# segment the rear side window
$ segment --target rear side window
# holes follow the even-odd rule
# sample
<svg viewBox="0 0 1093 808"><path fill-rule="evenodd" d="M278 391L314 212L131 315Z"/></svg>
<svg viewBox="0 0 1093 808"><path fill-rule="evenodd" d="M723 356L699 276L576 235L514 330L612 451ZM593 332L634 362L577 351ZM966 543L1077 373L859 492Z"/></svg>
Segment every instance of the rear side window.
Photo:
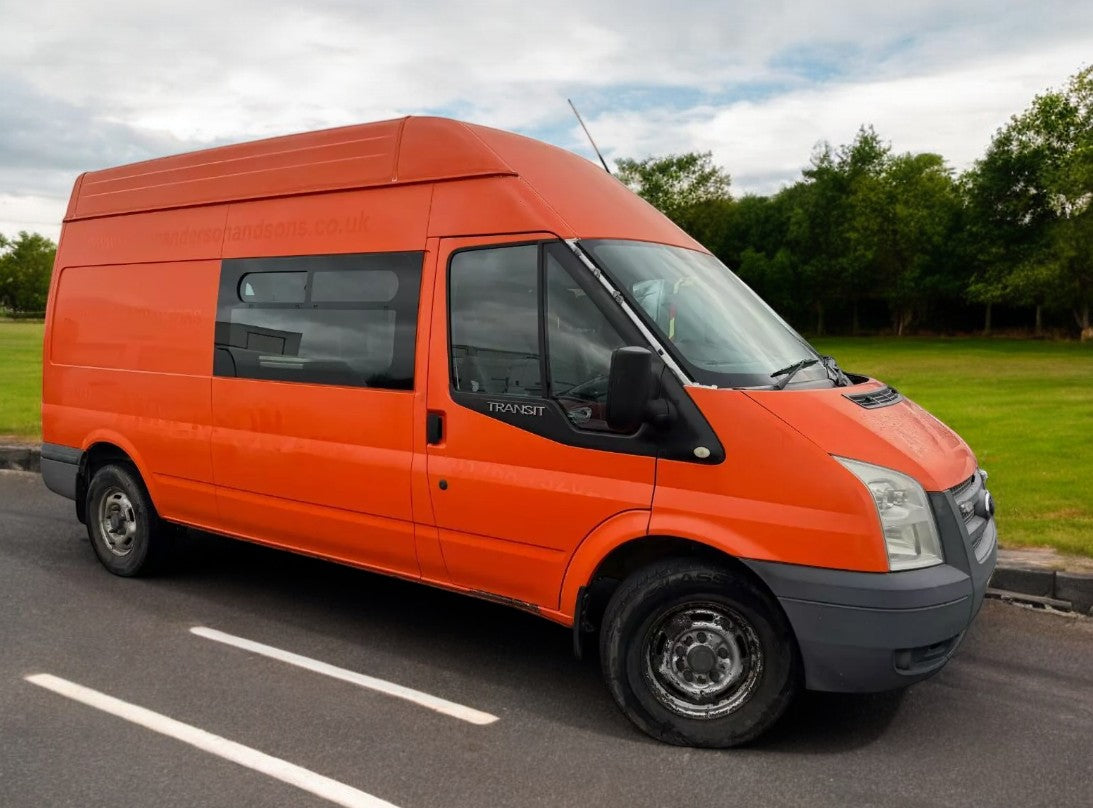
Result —
<svg viewBox="0 0 1093 808"><path fill-rule="evenodd" d="M222 263L215 341L214 375L220 376L333 385L408 390L413 388L414 353L423 253L405 252L250 259L225 259Z"/></svg>

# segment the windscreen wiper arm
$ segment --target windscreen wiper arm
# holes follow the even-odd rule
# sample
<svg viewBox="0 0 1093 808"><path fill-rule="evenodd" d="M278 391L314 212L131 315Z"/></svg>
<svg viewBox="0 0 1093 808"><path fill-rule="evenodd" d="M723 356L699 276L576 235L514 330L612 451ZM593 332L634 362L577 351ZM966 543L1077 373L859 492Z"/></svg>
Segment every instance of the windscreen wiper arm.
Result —
<svg viewBox="0 0 1093 808"><path fill-rule="evenodd" d="M820 360L829 377L837 387L848 386L852 383L841 369L833 356L827 355L821 355Z"/></svg>
<svg viewBox="0 0 1093 808"><path fill-rule="evenodd" d="M819 358L807 358L783 368L775 371L770 374L771 378L783 377L773 387L774 390L782 390L797 373L804 369L820 362Z"/></svg>

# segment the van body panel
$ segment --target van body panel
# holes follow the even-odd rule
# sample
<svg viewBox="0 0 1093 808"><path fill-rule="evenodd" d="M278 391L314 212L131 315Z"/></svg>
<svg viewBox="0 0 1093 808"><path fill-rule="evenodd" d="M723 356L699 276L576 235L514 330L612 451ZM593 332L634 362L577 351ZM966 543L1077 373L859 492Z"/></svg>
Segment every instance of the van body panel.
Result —
<svg viewBox="0 0 1093 808"><path fill-rule="evenodd" d="M480 133L484 128L440 118L426 117L406 118L401 136L397 168L394 179L399 182L437 181L459 177L514 175L518 172L484 143Z"/></svg>
<svg viewBox="0 0 1093 808"><path fill-rule="evenodd" d="M389 183L394 175L398 140L405 118L214 148L93 172L86 174L74 212L77 218L222 202L247 198L308 193Z"/></svg>
<svg viewBox="0 0 1093 808"><path fill-rule="evenodd" d="M569 560L559 596L558 611L572 620L575 614L577 601L580 589L591 581L596 571L611 552L627 543L644 538L649 532L650 510L641 509L618 513L596 526L580 543Z"/></svg>
<svg viewBox="0 0 1093 808"><path fill-rule="evenodd" d="M147 213L139 212L123 216L67 222L63 227L57 266L62 267L110 264L122 265L171 261L213 260L220 259L228 206L219 205L181 210Z"/></svg>
<svg viewBox="0 0 1093 808"><path fill-rule="evenodd" d="M66 267L56 280L47 355L43 404L43 434L53 443L85 450L99 441L113 443L131 454L165 518L209 518L216 516L209 448L211 418L209 369L212 361L212 312L207 305L210 293L214 295L220 266L211 260L170 263Z"/></svg>
<svg viewBox="0 0 1093 808"><path fill-rule="evenodd" d="M253 531L256 516L276 540L321 554L328 552L361 563L372 559L388 567L417 574L410 492L413 398L410 392L277 382L237 378L212 378L212 453L216 484L220 492L223 527L244 534ZM318 529L314 520L319 517L335 529L331 534ZM306 504L309 517L298 512Z"/></svg>
<svg viewBox="0 0 1093 808"><path fill-rule="evenodd" d="M830 568L886 572L889 564L879 537L880 527L869 493L825 452L755 402L745 392L692 387L688 391L725 445L725 463L709 467L679 461L659 460L650 533L709 541L735 557L798 563Z"/></svg>
<svg viewBox="0 0 1093 808"><path fill-rule="evenodd" d="M215 524L202 526L211 530L302 553L411 578L420 578L414 550L414 523L352 510L342 510L323 504L316 504L218 486L216 490L219 507L224 516Z"/></svg>
<svg viewBox="0 0 1093 808"><path fill-rule="evenodd" d="M915 478L929 491L944 491L968 479L976 469L975 456L965 442L951 429L915 403L905 398L886 406L868 409L848 399L848 395L880 389L881 383L871 382L853 387L784 392L750 391L749 396L829 453L895 469Z"/></svg>
<svg viewBox="0 0 1093 808"><path fill-rule="evenodd" d="M224 228L223 258L237 258L366 252L420 251L424 244L432 191L431 186L421 185L281 198L231 204Z"/></svg>
<svg viewBox="0 0 1093 808"><path fill-rule="evenodd" d="M515 177L479 179L435 184L429 219L429 237L449 237L481 232L488 226L491 233L516 233L549 230L554 237L573 237L572 229L541 198L529 191L526 183Z"/></svg>
<svg viewBox="0 0 1093 808"><path fill-rule="evenodd" d="M581 541L597 526L620 512L650 508L653 495L655 458L577 448L525 431L456 403L451 391L447 290L449 258L462 248L516 244L554 237L548 233L525 233L506 236L445 239L440 242L434 285L427 410L444 414L443 441L428 447L428 471L433 511L447 568L454 583L546 607L555 607L567 563Z"/></svg>
<svg viewBox="0 0 1093 808"><path fill-rule="evenodd" d="M211 367L213 314L208 305L209 296L217 293L220 268L216 261L68 267L60 275L49 356L52 363L58 366L112 369L149 373L207 376Z"/></svg>

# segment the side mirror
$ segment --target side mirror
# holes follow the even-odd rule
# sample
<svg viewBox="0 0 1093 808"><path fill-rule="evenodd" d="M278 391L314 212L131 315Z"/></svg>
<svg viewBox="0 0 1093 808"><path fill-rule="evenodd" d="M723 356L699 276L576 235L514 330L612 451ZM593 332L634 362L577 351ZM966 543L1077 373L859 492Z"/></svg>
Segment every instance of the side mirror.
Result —
<svg viewBox="0 0 1093 808"><path fill-rule="evenodd" d="M648 419L655 392L656 380L653 370L653 355L647 348L630 346L619 348L614 351L611 359L607 391L605 420L611 429L626 432L634 431Z"/></svg>

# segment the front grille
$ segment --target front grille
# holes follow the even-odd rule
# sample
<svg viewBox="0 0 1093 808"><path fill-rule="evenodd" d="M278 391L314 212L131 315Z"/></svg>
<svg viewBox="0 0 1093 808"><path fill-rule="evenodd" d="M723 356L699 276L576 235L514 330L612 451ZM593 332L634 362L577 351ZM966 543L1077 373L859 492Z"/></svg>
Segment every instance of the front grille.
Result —
<svg viewBox="0 0 1093 808"><path fill-rule="evenodd" d="M977 559L981 561L990 548L981 546L987 534L988 520L976 512L976 504L980 501L985 486L982 474L978 471L970 477L949 490L956 504L960 516L963 520L971 548Z"/></svg>
<svg viewBox="0 0 1093 808"><path fill-rule="evenodd" d="M866 393L850 394L845 394L846 398L864 408L873 409L890 405L902 400L903 396L895 389L889 386L886 386L878 390Z"/></svg>
<svg viewBox="0 0 1093 808"><path fill-rule="evenodd" d="M950 489L953 496L959 501L962 495L962 494L975 484L978 478L978 474L974 474L965 481Z"/></svg>

